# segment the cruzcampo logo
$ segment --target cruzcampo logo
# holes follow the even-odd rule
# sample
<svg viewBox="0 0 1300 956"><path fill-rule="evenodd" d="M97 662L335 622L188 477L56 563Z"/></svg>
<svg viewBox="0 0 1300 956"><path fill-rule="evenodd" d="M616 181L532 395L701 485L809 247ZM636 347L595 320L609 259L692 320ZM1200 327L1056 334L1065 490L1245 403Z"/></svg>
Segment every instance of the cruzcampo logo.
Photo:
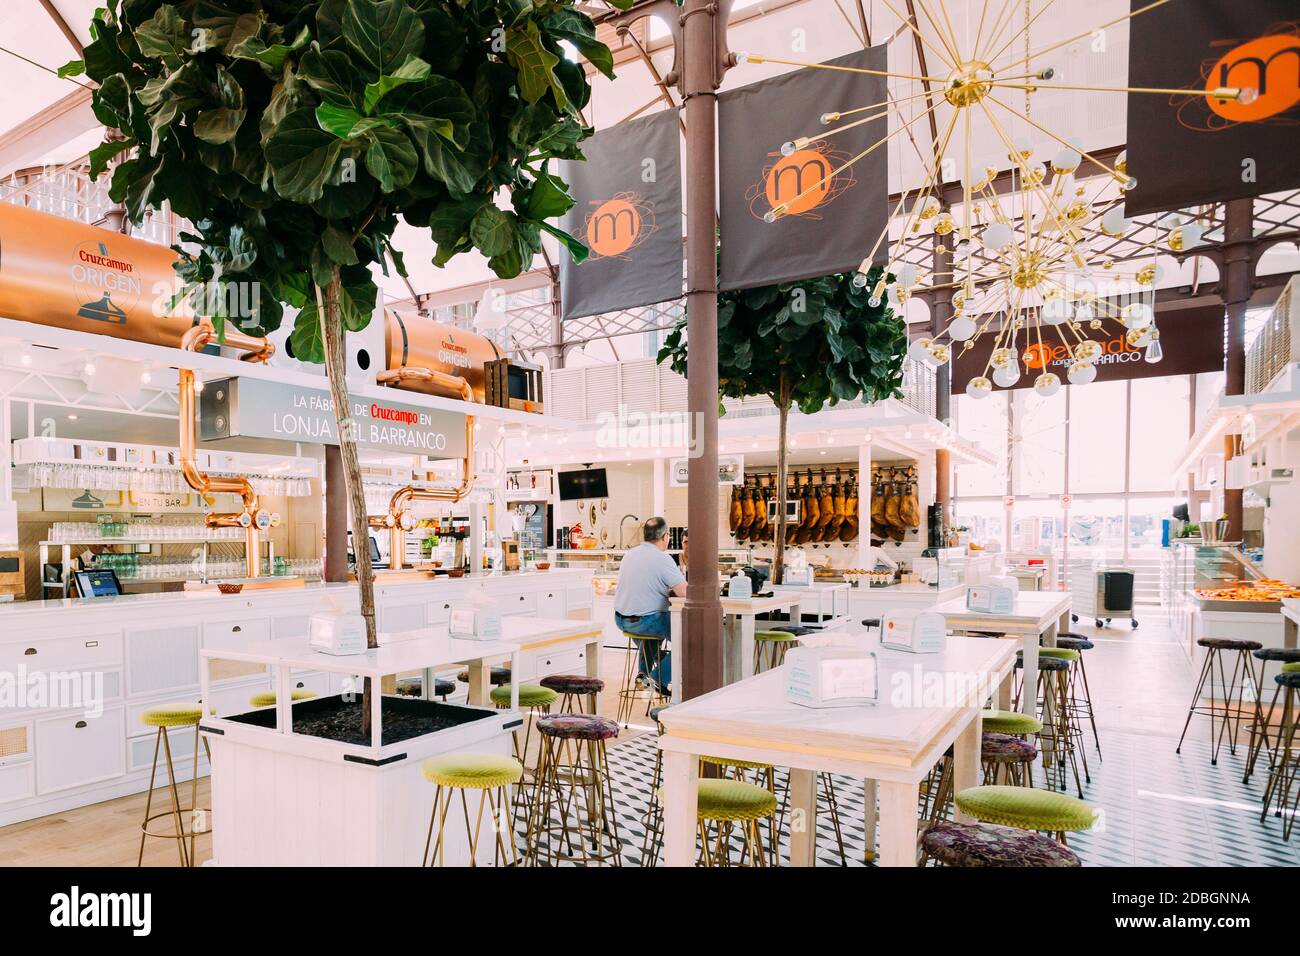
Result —
<svg viewBox="0 0 1300 956"><path fill-rule="evenodd" d="M763 166L760 182L746 190L751 212L757 219L763 219L774 210L780 219L790 215L819 220L825 208L857 182L849 162L851 156L835 149L829 140L818 140L785 156L779 152L767 154L774 161Z"/></svg>
<svg viewBox="0 0 1300 956"><path fill-rule="evenodd" d="M126 324L127 312L136 305L142 292L142 283L131 262L112 254L105 242L93 240L82 243L75 248L70 270L70 277L74 285L80 306L76 314L83 318L117 324Z"/></svg>
<svg viewBox="0 0 1300 956"><path fill-rule="evenodd" d="M657 230L653 203L634 192L621 192L606 200L592 200L593 210L587 214L584 227L587 242L592 252L591 258L617 258L630 260L632 251Z"/></svg>

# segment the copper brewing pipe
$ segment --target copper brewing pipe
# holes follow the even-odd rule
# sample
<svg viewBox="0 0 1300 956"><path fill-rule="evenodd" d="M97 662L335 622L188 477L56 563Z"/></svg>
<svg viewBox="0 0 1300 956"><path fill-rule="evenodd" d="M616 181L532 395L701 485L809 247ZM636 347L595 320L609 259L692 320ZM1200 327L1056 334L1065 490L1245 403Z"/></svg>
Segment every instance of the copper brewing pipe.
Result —
<svg viewBox="0 0 1300 956"><path fill-rule="evenodd" d="M389 565L390 570L400 569L403 563L405 531L401 526L401 512L408 502L420 500L458 502L468 494L475 478L475 448L474 444L475 416L466 415L466 449L461 482L453 488L420 488L408 485L396 491L390 501L387 515L368 517L368 523L373 527L388 527L390 536ZM467 381L456 376L428 369L402 368L385 374L395 378L394 373L399 373L402 380L414 379L458 393L456 397L468 402L474 400L472 387Z"/></svg>
<svg viewBox="0 0 1300 956"><path fill-rule="evenodd" d="M258 506L257 495L246 477L213 477L199 471L195 462L197 439L196 431L194 371L181 367L178 371L178 394L180 467L187 484L202 495L217 493L235 493L241 496L245 511L237 513L209 513L206 517L207 527L243 527L245 531L246 576L252 578L260 575L260 545L256 517ZM222 343L246 351L240 358L245 361L267 362L275 348L264 339L228 330ZM182 336L182 350L197 351L217 338L215 330L210 324L200 322Z"/></svg>

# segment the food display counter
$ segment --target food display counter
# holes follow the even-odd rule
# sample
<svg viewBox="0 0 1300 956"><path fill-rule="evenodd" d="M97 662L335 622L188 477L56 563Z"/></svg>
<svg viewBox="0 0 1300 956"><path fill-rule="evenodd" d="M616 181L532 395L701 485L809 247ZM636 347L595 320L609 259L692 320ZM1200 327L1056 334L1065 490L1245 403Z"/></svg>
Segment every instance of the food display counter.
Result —
<svg viewBox="0 0 1300 956"><path fill-rule="evenodd" d="M200 650L237 650L252 641L304 640L312 613L324 610L356 611L358 601L356 585L341 583L225 594L214 592L169 592L86 599L37 600L0 606L0 670L21 676L24 690L0 716L0 826L145 790L153 752L151 730L139 721L142 711L164 704L199 699ZM589 618L593 593L589 571L555 571L476 574L457 579L375 582L377 622L382 644L384 634L445 624L456 603L485 592L506 617ZM257 683L249 674L236 672L213 680L212 704L223 712L246 704ZM520 679L585 669L579 651L566 655L520 655ZM339 690L339 675L302 669L293 673L294 688L324 693ZM193 740L179 734L172 746L179 776L189 774Z"/></svg>

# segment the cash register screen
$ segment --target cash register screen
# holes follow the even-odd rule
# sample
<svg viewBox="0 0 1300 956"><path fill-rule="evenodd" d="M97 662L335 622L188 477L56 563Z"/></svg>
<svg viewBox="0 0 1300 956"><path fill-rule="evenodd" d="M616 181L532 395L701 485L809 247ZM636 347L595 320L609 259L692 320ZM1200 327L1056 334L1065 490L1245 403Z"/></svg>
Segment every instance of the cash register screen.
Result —
<svg viewBox="0 0 1300 956"><path fill-rule="evenodd" d="M75 576L78 594L82 597L118 596L122 594L121 584L113 570L75 571Z"/></svg>

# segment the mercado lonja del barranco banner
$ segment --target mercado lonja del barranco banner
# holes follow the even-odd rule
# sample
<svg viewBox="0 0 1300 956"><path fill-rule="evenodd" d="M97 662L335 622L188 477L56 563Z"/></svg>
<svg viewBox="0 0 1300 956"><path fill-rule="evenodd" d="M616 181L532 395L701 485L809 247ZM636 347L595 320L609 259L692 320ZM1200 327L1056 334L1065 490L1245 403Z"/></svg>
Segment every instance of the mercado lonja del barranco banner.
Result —
<svg viewBox="0 0 1300 956"><path fill-rule="evenodd" d="M1300 5L1294 0L1237 0L1233 2L1188 2L1177 0L1136 15L1130 21L1129 86L1200 91L1186 95L1128 94L1128 171L1138 183L1126 196L1127 215L1183 208L1200 203L1260 195L1300 186L1300 165L1295 144L1300 128ZM1254 94L1246 100L1218 100L1203 93L1218 88L1249 88ZM1149 5L1150 0L1131 0L1134 10Z"/></svg>
<svg viewBox="0 0 1300 956"><path fill-rule="evenodd" d="M870 252L886 225L887 183L887 96L885 78L851 70L885 70L886 47L878 46L828 61L824 66L850 69L803 68L719 95L719 134L721 247L720 280L722 289L741 289L853 271ZM886 240L877 249L875 259L881 263L889 247ZM824 123L824 114L842 114Z"/></svg>
<svg viewBox="0 0 1300 956"><path fill-rule="evenodd" d="M568 255L561 256L560 282L563 319L569 319L653 304L682 296L682 217L679 119L676 110L667 110L598 132L581 145L587 161L560 163L560 176L569 183L576 204L562 220L562 228L586 243L591 252L583 264L574 263Z"/></svg>
<svg viewBox="0 0 1300 956"><path fill-rule="evenodd" d="M1145 362L1145 350L1128 344L1125 330L1116 322L1106 322L1104 331L1089 330L1085 333L1102 347L1102 356L1096 363L1098 382L1188 374L1221 370L1224 362L1224 312L1221 306L1211 305L1158 311L1155 316L1164 358L1156 364ZM1048 336L1054 329L1046 326L1041 343L1018 341L1021 375L1014 388L1031 388L1036 377L1044 371L1055 372L1064 384L1073 359L1059 335ZM970 379L985 374L995 331L979 336L971 350L956 350L952 366L951 389L954 394L963 394Z"/></svg>

